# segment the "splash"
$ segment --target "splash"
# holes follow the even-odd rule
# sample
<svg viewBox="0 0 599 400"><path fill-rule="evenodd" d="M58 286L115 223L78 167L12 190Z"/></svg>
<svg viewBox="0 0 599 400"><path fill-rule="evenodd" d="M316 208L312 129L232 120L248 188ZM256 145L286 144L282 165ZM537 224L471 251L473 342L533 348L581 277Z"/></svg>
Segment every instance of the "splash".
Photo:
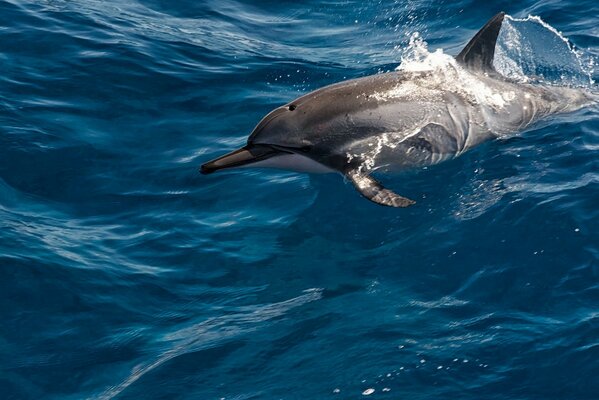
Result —
<svg viewBox="0 0 599 400"><path fill-rule="evenodd" d="M440 88L462 94L474 103L486 105L495 109L503 109L516 95L511 92L499 92L486 85L469 72L459 66L454 57L444 53L441 48L433 52L429 52L427 43L422 39L418 33L413 33L408 47L402 56L400 65L395 69L399 71L412 72L432 71L434 73L424 81L417 82L419 86L434 92ZM379 94L377 98L390 98L404 96L410 91L412 83L408 82L399 86L390 92Z"/></svg>
<svg viewBox="0 0 599 400"><path fill-rule="evenodd" d="M508 78L525 83L541 83L567 86L590 87L595 84L593 77L596 60L592 57L575 48L563 34L537 16L531 16L521 19L514 18L507 15L504 21L497 41L494 65L497 71ZM401 64L395 69L402 71L422 71L446 69L455 63L453 57L445 54L441 48L431 53L426 43L417 31L410 36L409 44L403 51L401 55Z"/></svg>
<svg viewBox="0 0 599 400"><path fill-rule="evenodd" d="M427 42L423 40L419 32L414 32L409 39L409 44L401 56L401 64L395 69L397 70L418 72L437 69L446 67L450 62L450 57L445 55L442 49L438 49L433 53L429 52Z"/></svg>
<svg viewBox="0 0 599 400"><path fill-rule="evenodd" d="M592 77L594 72L595 60L573 46L571 42L560 32L537 16L530 16L520 19L507 16L504 21L498 38L494 65L498 72L507 77L516 81L580 87L590 87L595 83Z"/></svg>

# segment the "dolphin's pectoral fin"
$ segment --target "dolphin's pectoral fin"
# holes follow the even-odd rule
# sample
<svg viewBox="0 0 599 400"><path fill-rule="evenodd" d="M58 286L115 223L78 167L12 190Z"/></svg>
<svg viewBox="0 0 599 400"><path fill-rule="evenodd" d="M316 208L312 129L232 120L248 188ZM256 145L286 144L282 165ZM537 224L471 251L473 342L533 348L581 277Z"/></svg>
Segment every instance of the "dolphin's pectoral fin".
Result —
<svg viewBox="0 0 599 400"><path fill-rule="evenodd" d="M384 187L384 186L371 176L356 169L346 171L347 178L353 183L355 187L363 196L372 201L381 205L393 207L407 207L416 203L415 201L401 196Z"/></svg>

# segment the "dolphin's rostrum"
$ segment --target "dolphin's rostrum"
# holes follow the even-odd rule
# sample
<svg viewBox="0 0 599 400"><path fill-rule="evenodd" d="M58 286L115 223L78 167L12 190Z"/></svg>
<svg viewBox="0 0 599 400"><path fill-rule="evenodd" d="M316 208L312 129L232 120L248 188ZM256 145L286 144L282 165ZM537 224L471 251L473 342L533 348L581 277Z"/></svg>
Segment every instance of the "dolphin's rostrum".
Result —
<svg viewBox="0 0 599 400"><path fill-rule="evenodd" d="M416 203L387 189L369 174L376 169L402 169L433 164L458 155L488 139L520 131L547 115L575 110L590 102L591 98L580 89L526 84L509 81L494 70L493 63L496 42L505 14L500 12L482 28L451 63L441 69L396 71L338 83L316 90L272 111L256 127L249 137L246 146L201 165L201 172L206 174L225 169L249 166L256 167L274 167L309 172L341 172L363 196L378 204L396 207L405 207Z"/></svg>

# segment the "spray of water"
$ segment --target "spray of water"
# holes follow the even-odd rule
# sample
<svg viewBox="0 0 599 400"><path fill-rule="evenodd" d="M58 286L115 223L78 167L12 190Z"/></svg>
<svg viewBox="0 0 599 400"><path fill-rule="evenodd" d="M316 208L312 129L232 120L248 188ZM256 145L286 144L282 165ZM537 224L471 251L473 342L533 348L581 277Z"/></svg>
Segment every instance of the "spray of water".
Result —
<svg viewBox="0 0 599 400"><path fill-rule="evenodd" d="M497 71L508 78L520 82L591 88L595 83L593 77L596 62L594 58L575 48L564 35L537 16L530 16L520 19L506 16L497 41L494 65ZM439 49L434 52L429 52L427 44L416 31L411 36L408 46L402 51L400 64L396 70L411 71L432 70L449 66L451 62L450 57L446 55Z"/></svg>
<svg viewBox="0 0 599 400"><path fill-rule="evenodd" d="M520 19L506 16L497 42L495 68L505 76L518 81L580 87L590 87L594 85L593 77L595 61L592 57L575 48L563 34L537 16L530 16Z"/></svg>

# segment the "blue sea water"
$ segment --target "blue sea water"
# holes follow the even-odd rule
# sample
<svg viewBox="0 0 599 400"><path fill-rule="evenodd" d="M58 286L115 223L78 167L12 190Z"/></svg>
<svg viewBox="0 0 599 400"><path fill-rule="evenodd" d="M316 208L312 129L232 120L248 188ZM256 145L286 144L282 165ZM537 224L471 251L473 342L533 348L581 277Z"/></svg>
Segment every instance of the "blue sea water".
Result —
<svg viewBox="0 0 599 400"><path fill-rule="evenodd" d="M555 119L517 136L487 143L452 161L390 178L390 186L419 203L407 209L382 208L365 200L340 177L258 169L200 176L199 164L240 146L263 114L303 93L334 82L396 68L413 32L419 32L431 48L455 54L489 18L502 9L515 17L537 15L572 41L585 63L599 56L599 4L594 0L498 2L362 1L104 0L0 0L0 399L598 399L599 387L599 111L592 107ZM543 52L547 40L537 40L536 51Z"/></svg>

